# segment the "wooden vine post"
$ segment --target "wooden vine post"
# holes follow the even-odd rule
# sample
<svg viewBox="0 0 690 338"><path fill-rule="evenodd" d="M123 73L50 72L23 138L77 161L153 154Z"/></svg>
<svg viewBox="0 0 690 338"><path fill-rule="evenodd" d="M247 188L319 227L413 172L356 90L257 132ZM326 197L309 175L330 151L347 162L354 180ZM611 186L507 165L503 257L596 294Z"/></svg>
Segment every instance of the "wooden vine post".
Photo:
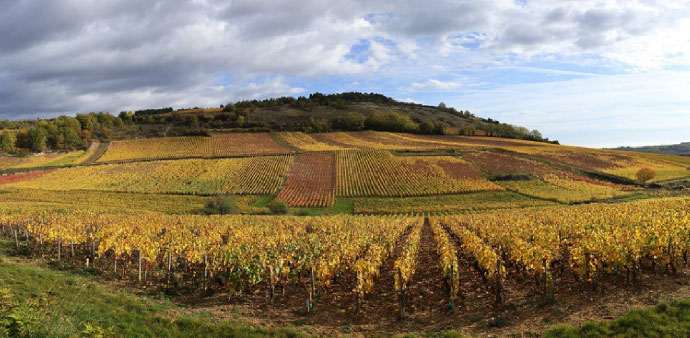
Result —
<svg viewBox="0 0 690 338"><path fill-rule="evenodd" d="M502 265L499 257L498 259L497 257L496 264L495 287L496 303L499 308L503 307L505 303L503 292L502 269Z"/></svg>
<svg viewBox="0 0 690 338"><path fill-rule="evenodd" d="M543 292L545 297L548 297L549 292L548 281L548 273L547 260L548 259L544 258L542 260L544 272L543 273L544 288Z"/></svg>
<svg viewBox="0 0 690 338"><path fill-rule="evenodd" d="M19 249L19 246L18 235L16 227L13 227L14 236L15 238L16 248Z"/></svg>
<svg viewBox="0 0 690 338"><path fill-rule="evenodd" d="M171 280L172 276L172 268L171 270L172 264L172 253L170 250L168 253L168 258L167 271L168 269L167 278L167 286L170 287Z"/></svg>
<svg viewBox="0 0 690 338"><path fill-rule="evenodd" d="M454 265L452 263L450 266L450 275L448 279L449 283L449 307L452 312L455 308L455 279L454 281L455 277Z"/></svg>
<svg viewBox="0 0 690 338"><path fill-rule="evenodd" d="M142 282L142 254L141 250L137 250L138 252L138 281L141 282Z"/></svg>
<svg viewBox="0 0 690 338"><path fill-rule="evenodd" d="M405 292L404 294L405 289L403 284L402 273L400 267L398 267L397 273L400 286L399 295L399 318L402 319L405 317L404 302Z"/></svg>
<svg viewBox="0 0 690 338"><path fill-rule="evenodd" d="M273 300L275 295L275 276L273 267L270 265L267 266L268 270L268 280L269 284L268 293L268 302L269 304L273 304Z"/></svg>
<svg viewBox="0 0 690 338"><path fill-rule="evenodd" d="M307 302L307 313L312 313L314 304L315 291L314 278L314 272L313 267L310 267L310 283L309 296Z"/></svg>
<svg viewBox="0 0 690 338"><path fill-rule="evenodd" d="M204 275L203 286L203 290L206 291L207 289L207 285L208 267L208 260L206 255L204 255Z"/></svg>

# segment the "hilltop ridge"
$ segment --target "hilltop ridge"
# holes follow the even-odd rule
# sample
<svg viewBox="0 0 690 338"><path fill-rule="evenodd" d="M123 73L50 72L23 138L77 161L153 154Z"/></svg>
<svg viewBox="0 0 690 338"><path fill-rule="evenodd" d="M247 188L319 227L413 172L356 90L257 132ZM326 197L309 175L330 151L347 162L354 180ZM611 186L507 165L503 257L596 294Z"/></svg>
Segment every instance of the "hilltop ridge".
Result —
<svg viewBox="0 0 690 338"><path fill-rule="evenodd" d="M170 136L208 136L212 133L294 131L313 133L336 131L363 131L367 130L414 133L412 134L486 136L558 143L543 137L539 131L499 122L490 118L478 117L466 110L457 110L442 103L437 106L400 102L380 94L350 92L335 94L314 93L308 96L288 97L230 102L215 108L174 108L144 109L120 112L117 116L107 113L91 113L47 119L12 121L0 121L2 135L0 139L1 151L7 154L27 154L32 152L85 150L95 141L103 141Z"/></svg>
<svg viewBox="0 0 690 338"><path fill-rule="evenodd" d="M682 143L670 145L663 145L647 146L633 147L625 146L616 148L612 148L612 150L630 151L643 152L664 154L671 155L690 156L690 142L682 142Z"/></svg>

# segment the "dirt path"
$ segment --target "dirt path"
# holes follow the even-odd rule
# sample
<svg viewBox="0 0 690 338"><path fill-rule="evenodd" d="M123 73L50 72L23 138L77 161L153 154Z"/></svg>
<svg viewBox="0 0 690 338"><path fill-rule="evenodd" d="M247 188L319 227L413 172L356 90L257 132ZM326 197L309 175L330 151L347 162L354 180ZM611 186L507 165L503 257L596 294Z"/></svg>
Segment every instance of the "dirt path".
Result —
<svg viewBox="0 0 690 338"><path fill-rule="evenodd" d="M408 297L408 306L406 310L408 316L407 320L420 324L436 326L440 320L446 317L449 311L448 304L449 303L447 283L443 276L443 271L439 263L440 259L433 236L432 230L428 222L425 222L420 237L420 245L417 260L417 270L409 284Z"/></svg>

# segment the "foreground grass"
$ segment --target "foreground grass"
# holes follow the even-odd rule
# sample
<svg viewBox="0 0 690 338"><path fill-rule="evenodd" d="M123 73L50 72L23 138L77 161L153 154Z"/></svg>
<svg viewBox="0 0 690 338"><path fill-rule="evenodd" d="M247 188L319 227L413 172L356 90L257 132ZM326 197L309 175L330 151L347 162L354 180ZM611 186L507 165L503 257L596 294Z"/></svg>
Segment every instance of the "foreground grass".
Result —
<svg viewBox="0 0 690 338"><path fill-rule="evenodd" d="M609 322L588 322L579 327L560 326L553 328L546 333L546 337L609 337L613 336L620 337L690 337L690 300L681 300L670 303L661 303L650 309L636 309L617 319Z"/></svg>
<svg viewBox="0 0 690 338"><path fill-rule="evenodd" d="M91 281L88 277L79 276L68 272L54 271L33 263L6 257L5 253L8 249L8 241L2 241L0 253L0 289L3 305L0 309L0 336L55 337L89 336L122 337L295 337L302 336L296 331L288 328L272 329L255 328L244 324L226 321L215 321L198 317L180 315L181 309L167 301L140 297L121 291L115 291ZM6 310L6 303L12 303L16 306L12 311Z"/></svg>

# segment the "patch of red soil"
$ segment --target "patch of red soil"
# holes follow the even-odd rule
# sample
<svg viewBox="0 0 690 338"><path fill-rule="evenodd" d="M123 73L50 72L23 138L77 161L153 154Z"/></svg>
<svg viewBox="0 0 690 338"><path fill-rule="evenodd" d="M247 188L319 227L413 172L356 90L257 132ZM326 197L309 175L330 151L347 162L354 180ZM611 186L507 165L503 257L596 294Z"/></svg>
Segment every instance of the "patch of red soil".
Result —
<svg viewBox="0 0 690 338"><path fill-rule="evenodd" d="M52 171L53 170L47 170L43 171L35 171L31 172L3 175L0 176L0 185L20 182L27 181L32 179L37 178Z"/></svg>

